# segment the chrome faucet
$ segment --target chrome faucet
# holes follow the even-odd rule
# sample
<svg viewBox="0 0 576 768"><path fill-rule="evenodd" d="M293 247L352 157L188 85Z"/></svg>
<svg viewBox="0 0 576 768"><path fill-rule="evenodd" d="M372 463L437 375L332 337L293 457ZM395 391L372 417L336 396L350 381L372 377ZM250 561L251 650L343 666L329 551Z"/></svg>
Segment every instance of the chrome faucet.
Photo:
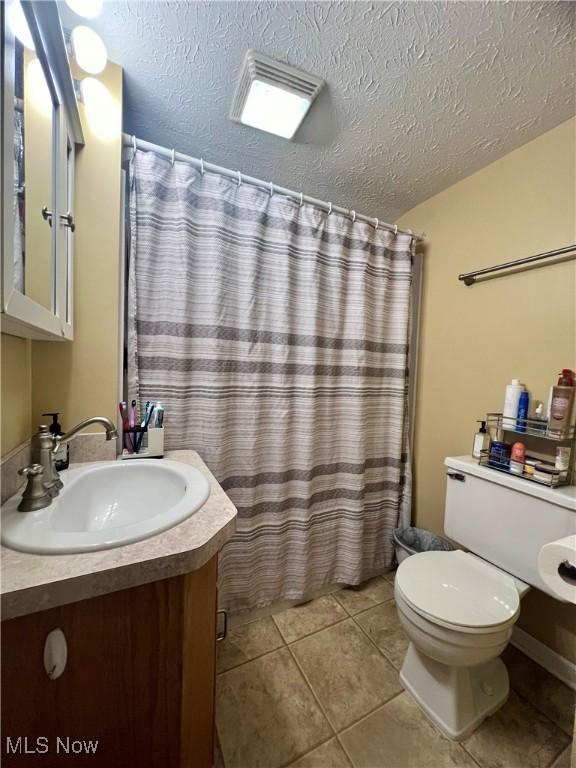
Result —
<svg viewBox="0 0 576 768"><path fill-rule="evenodd" d="M52 435L47 425L40 425L32 440L32 461L41 466L43 470L42 475L42 483L49 500L46 505L51 503L51 499L58 495L63 485L55 464L55 456L60 444L67 443L81 431L95 424L101 424L106 429L106 440L111 440L117 438L117 430L113 423L106 417L91 417L81 422L62 435Z"/></svg>

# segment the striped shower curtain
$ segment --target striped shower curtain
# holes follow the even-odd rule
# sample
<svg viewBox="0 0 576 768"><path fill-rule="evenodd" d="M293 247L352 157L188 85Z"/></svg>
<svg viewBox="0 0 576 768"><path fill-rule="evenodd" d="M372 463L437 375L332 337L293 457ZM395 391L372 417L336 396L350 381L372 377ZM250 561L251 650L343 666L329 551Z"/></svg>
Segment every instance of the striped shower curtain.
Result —
<svg viewBox="0 0 576 768"><path fill-rule="evenodd" d="M222 607L234 611L260 607L282 598L302 599L322 587L337 583L356 584L390 567L393 559L392 529L409 521L411 488L407 417L409 328L412 267L412 238L361 223L213 174L140 150L134 153L130 168L129 367L129 395L143 401L160 399L165 407L166 448L195 450L200 454L239 510L237 532L221 553L219 582Z"/></svg>

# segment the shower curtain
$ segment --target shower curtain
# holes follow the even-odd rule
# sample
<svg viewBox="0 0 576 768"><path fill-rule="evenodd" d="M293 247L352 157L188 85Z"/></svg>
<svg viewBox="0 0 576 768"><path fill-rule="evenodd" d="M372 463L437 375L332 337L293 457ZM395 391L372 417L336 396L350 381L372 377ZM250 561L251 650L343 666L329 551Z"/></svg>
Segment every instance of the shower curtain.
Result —
<svg viewBox="0 0 576 768"><path fill-rule="evenodd" d="M229 611L248 610L283 598L300 599L329 584L356 584L391 567L393 559L392 531L398 524L409 524L411 491L407 416L409 331L413 238L348 219L213 173L202 174L191 165L138 150L130 161L130 233L128 365L129 397L162 401L165 408L165 442L167 449L194 449L200 454L238 509L237 531L221 552L219 571L220 604Z"/></svg>

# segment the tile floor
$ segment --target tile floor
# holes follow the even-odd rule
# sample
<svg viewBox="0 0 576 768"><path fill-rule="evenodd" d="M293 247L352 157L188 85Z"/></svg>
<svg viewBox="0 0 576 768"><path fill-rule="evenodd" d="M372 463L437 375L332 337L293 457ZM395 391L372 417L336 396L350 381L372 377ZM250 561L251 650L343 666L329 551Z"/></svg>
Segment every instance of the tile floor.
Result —
<svg viewBox="0 0 576 768"><path fill-rule="evenodd" d="M575 695L570 689L510 645L504 655L510 674L512 690L507 704L460 745L448 740L431 725L399 683L398 674L408 642L397 619L391 573L356 588L344 589L230 630L228 638L219 645L217 690L217 768L443 768L569 768L573 726Z"/></svg>

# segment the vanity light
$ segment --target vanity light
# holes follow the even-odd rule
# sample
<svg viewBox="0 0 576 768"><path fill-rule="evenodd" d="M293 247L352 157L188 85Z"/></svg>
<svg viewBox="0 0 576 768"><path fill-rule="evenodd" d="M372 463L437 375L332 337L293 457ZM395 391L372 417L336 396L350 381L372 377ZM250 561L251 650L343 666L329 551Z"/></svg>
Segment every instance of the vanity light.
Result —
<svg viewBox="0 0 576 768"><path fill-rule="evenodd" d="M107 51L104 43L98 34L90 28L85 26L76 26L71 33L71 39L73 54L79 67L89 74L98 74L102 72L106 66L107 62Z"/></svg>
<svg viewBox="0 0 576 768"><path fill-rule="evenodd" d="M234 97L230 118L234 121L289 139L293 137L323 85L323 80L307 73L276 61L255 51L249 50L245 58L240 78Z"/></svg>
<svg viewBox="0 0 576 768"><path fill-rule="evenodd" d="M14 0L6 7L6 14L8 25L14 34L23 45L30 50L35 50L34 42L20 3L18 0Z"/></svg>
<svg viewBox="0 0 576 768"><path fill-rule="evenodd" d="M80 16L90 19L97 17L101 12L103 5L103 0L64 0L70 9Z"/></svg>

